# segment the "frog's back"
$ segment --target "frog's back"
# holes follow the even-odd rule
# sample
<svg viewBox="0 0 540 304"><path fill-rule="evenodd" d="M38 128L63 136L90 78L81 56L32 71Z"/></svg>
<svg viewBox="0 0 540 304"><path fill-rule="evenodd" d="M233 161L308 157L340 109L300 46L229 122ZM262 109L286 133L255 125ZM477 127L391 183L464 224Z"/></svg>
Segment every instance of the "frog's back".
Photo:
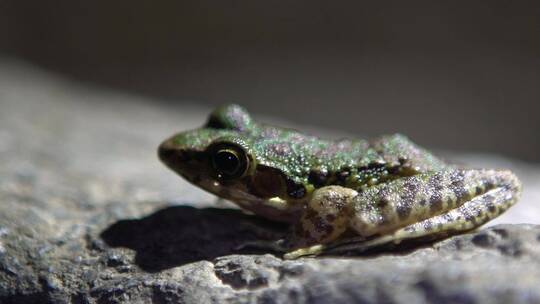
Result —
<svg viewBox="0 0 540 304"><path fill-rule="evenodd" d="M384 160L387 166L402 166L413 168L420 173L422 172L435 171L448 167L448 164L435 156L430 152L422 148L411 141L406 136L399 134L383 136L374 140L370 143L370 147L375 150Z"/></svg>
<svg viewBox="0 0 540 304"><path fill-rule="evenodd" d="M314 189L329 185L341 185L357 190L404 176L408 176L433 170L440 170L447 165L427 151L414 144L404 136L398 134L386 136L370 141L359 139L326 140L311 136L292 130L269 127L262 130L256 142L256 149L259 153L259 164L280 170L289 178L290 182L300 185L306 185L310 188Z"/></svg>
<svg viewBox="0 0 540 304"><path fill-rule="evenodd" d="M438 171L450 166L426 150L413 143L406 137L400 134L395 134L381 137L368 142L364 142L360 145L356 145L354 140L351 145L355 151L351 151L348 155L348 160L353 166L338 167L334 168L336 174L339 178L333 181L332 184L342 185L357 190L361 190L365 188L392 180L431 171Z"/></svg>

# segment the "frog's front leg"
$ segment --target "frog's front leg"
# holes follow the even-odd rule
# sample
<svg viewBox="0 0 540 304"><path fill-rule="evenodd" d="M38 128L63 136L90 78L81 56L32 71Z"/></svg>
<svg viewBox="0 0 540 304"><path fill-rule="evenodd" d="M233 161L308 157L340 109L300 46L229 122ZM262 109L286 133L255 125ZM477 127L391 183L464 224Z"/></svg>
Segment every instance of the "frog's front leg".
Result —
<svg viewBox="0 0 540 304"><path fill-rule="evenodd" d="M285 254L283 258L292 259L307 255L316 255L321 253L325 250L326 245L338 240L349 227L350 219L354 212L353 207L354 199L359 193L351 189L339 186L327 186L316 190L307 204L304 209L301 217L294 227L290 247L296 249Z"/></svg>
<svg viewBox="0 0 540 304"><path fill-rule="evenodd" d="M258 241L245 243L237 247L237 249L250 248L267 249L278 252L286 252L283 258L291 259L307 255L316 255L323 252L326 245L335 241L348 229L351 214L353 214L352 207L353 199L359 194L351 189L339 186L327 186L316 190L304 207L302 214L298 222L293 225L291 234L288 238L275 241Z"/></svg>

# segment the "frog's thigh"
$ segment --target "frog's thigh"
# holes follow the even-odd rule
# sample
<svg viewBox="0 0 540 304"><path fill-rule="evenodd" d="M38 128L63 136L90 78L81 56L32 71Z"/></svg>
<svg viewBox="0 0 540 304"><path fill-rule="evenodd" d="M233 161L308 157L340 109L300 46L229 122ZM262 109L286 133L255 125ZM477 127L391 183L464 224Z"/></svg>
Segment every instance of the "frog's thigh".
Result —
<svg viewBox="0 0 540 304"><path fill-rule="evenodd" d="M358 193L351 189L338 186L328 186L316 190L311 199L307 204L299 221L294 228L294 242L297 247L316 244L322 244L330 242L336 239L347 229L351 213L351 206L352 200Z"/></svg>
<svg viewBox="0 0 540 304"><path fill-rule="evenodd" d="M516 177L510 171L482 170L470 170L450 169L444 171L430 172L399 179L370 188L356 197L354 204L354 215L351 219L351 228L364 237L380 234L386 234L411 224L443 214L487 193L492 190L501 188L509 197L505 201L512 204L519 191L520 185Z"/></svg>
<svg viewBox="0 0 540 304"><path fill-rule="evenodd" d="M438 197L444 201L440 204L445 206L454 205L458 206L446 211L401 227L391 233L383 234L368 241L361 241L354 244L339 246L334 251L344 251L352 249L363 250L390 242L398 243L402 240L427 236L440 237L470 230L480 226L490 220L496 217L509 208L519 197L521 186L516 177L509 171L481 170L469 170L465 171L449 173L463 175L463 178L456 179L451 177L445 179L451 182L444 185L448 187L453 184L454 199L449 202L443 202L451 197L445 197L444 190ZM467 183L458 185L455 182L460 179ZM464 196L463 191L469 193ZM433 206L433 199L430 206Z"/></svg>

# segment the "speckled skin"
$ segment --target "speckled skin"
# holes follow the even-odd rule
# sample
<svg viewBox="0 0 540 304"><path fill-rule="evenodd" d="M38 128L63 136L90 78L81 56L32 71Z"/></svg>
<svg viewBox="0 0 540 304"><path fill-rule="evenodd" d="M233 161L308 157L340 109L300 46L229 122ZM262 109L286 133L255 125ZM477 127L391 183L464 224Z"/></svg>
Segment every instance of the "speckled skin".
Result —
<svg viewBox="0 0 540 304"><path fill-rule="evenodd" d="M177 134L163 142L159 149L160 159L169 167L193 183L221 197L235 202L243 208L270 219L294 223L290 239L272 244L272 248L287 251L286 258L294 258L305 255L314 255L327 251L339 251L351 249L366 249L386 243L427 236L444 236L469 230L479 226L502 213L518 199L521 187L517 178L510 171L465 169L449 165L400 135L385 136L372 141L360 140L325 140L288 129L280 128L254 122L246 111L238 105L227 105L214 110L203 127ZM214 159L217 151L235 151L240 161L240 173L233 177L227 176L216 167Z"/></svg>

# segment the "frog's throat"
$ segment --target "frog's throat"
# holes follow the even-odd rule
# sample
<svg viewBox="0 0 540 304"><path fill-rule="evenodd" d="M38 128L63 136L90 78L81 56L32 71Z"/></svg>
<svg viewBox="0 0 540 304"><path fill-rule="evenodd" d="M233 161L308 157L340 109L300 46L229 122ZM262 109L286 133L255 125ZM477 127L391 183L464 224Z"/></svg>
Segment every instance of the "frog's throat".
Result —
<svg viewBox="0 0 540 304"><path fill-rule="evenodd" d="M295 222L299 216L300 204L291 204L285 200L279 197L265 198L258 197L242 189L232 189L229 187L225 187L218 181L211 179L207 179L198 182L196 185L222 198L229 200L233 202L243 209L249 211L266 218L273 220L285 222Z"/></svg>

